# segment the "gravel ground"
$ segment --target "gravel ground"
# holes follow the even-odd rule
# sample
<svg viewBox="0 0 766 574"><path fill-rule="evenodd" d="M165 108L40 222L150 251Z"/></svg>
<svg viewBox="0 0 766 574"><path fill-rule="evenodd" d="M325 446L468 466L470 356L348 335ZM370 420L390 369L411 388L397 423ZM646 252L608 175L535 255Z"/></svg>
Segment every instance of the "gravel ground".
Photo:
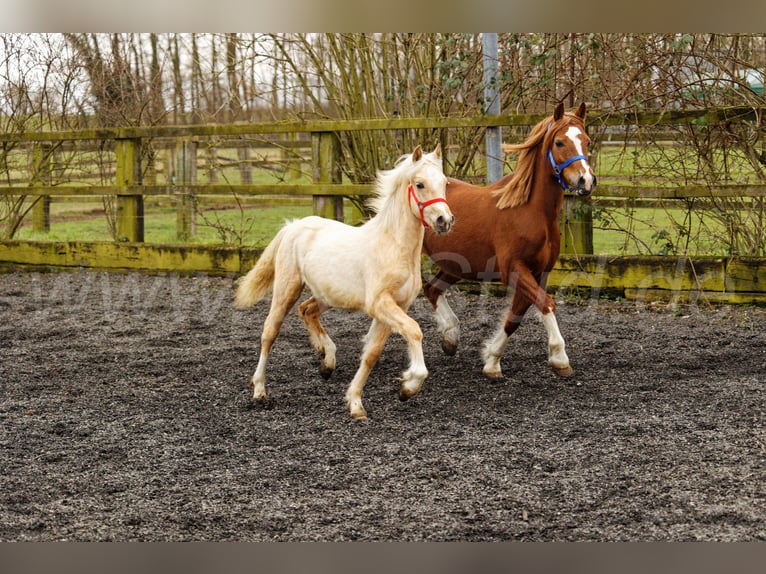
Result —
<svg viewBox="0 0 766 574"><path fill-rule="evenodd" d="M481 375L480 344L495 327L506 302L498 298L452 291L452 305L464 325L461 347L455 357L444 357L426 301L419 297L410 312L423 326L425 358L430 372L422 393L404 404L397 399L399 373L406 367L406 349L401 337L391 337L364 393L369 422L351 420L342 397L356 369L369 318L331 310L323 321L338 346L338 368L329 381L322 380L303 325L292 312L271 355L268 387L271 397L265 408L250 405L248 381L255 366L260 331L268 303L243 311L232 308L233 279L82 272L61 274L11 273L0 276L0 541L265 541L270 540L523 541L750 541L766 539L766 311L751 307L674 307L602 301L560 301L558 316L575 375L561 380L547 367L544 329L530 315L514 335L503 360L505 379L491 382Z"/></svg>

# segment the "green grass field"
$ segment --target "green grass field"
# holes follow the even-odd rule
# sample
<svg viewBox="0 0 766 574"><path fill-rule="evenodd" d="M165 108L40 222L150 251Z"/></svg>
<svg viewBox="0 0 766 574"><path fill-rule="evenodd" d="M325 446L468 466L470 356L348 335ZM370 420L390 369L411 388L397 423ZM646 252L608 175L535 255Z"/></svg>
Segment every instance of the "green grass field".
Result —
<svg viewBox="0 0 766 574"><path fill-rule="evenodd" d="M271 205L267 204L250 206L244 209L217 209L201 208L196 216L196 234L188 241L192 243L266 245L286 220L312 215L311 203L300 205ZM22 240L69 241L112 241L113 237L102 206L95 204L68 203L58 208L53 202L51 213L51 224L49 233L33 232L30 221L17 233L16 238ZM150 205L145 205L144 226L144 240L149 243L178 243L176 220L176 210L172 207Z"/></svg>
<svg viewBox="0 0 766 574"><path fill-rule="evenodd" d="M668 242L674 243L673 249L682 252L690 248L686 246L686 234L677 238L679 224L688 215L681 209L662 209L640 208L631 211L620 208L604 210L605 221L597 218L594 222L594 252L598 254L669 254ZM202 205L196 216L196 234L188 242L202 244L221 244L265 246L287 220L312 215L312 208L310 201L290 205L270 203L246 206L243 210ZM54 241L112 241L112 236L101 202L75 202L69 201L58 203L54 200L51 210L51 228L49 233L34 232L29 219L15 237L21 240ZM176 228L176 213L173 207L148 203L145 207L145 241L149 243L179 243ZM713 222L708 222L693 213L687 224L691 255L724 255L712 229L723 230ZM351 219L351 205L346 201L346 221Z"/></svg>

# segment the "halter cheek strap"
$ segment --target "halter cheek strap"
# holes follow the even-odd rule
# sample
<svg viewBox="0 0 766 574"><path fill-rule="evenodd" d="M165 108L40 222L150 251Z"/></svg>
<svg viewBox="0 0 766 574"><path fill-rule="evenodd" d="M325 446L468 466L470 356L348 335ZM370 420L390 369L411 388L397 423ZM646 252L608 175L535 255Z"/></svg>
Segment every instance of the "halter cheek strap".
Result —
<svg viewBox="0 0 766 574"><path fill-rule="evenodd" d="M583 155L576 155L559 164L556 163L551 150L549 148L548 156L555 175L559 184L565 192L574 190L569 185L562 177L563 170L574 162L580 160L585 160L587 163L587 157Z"/></svg>
<svg viewBox="0 0 766 574"><path fill-rule="evenodd" d="M408 202L411 207L413 197L419 210L420 217L423 227L429 227L424 218L424 209L428 206L437 203L442 202L447 203L446 199L442 198L434 198L429 200L425 202L421 202L415 192L413 184L409 184L408 189Z"/></svg>

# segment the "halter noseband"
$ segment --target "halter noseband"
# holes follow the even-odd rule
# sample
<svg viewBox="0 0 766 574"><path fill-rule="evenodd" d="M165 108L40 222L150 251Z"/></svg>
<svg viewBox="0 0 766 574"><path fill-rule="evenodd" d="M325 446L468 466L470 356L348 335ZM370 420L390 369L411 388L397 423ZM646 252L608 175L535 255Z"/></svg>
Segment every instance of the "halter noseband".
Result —
<svg viewBox="0 0 766 574"><path fill-rule="evenodd" d="M564 191L572 191L576 188L572 188L562 177L563 170L575 161L582 160L588 161L587 157L583 155L576 155L559 164L556 164L551 150L549 148L548 156L553 169L554 174L556 177L559 184Z"/></svg>
<svg viewBox="0 0 766 574"><path fill-rule="evenodd" d="M424 208L435 203L442 202L447 203L446 199L442 198L434 198L429 200L425 202L421 202L415 192L413 185L410 183L408 187L408 204L411 206L412 199L414 198L417 206L419 210L421 222L424 227L429 227L424 218Z"/></svg>

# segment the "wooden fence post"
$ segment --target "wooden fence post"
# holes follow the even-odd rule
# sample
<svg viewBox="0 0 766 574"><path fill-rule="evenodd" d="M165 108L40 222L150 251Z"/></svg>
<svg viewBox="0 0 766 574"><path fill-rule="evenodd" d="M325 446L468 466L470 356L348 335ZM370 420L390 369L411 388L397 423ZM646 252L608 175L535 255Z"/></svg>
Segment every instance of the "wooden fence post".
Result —
<svg viewBox="0 0 766 574"><path fill-rule="evenodd" d="M560 252L570 254L593 254L593 247L592 205L590 198L581 198L565 193L559 225L561 237L561 245Z"/></svg>
<svg viewBox="0 0 766 574"><path fill-rule="evenodd" d="M207 163L207 175L208 183L214 184L218 182L218 148L215 141L208 141L206 149Z"/></svg>
<svg viewBox="0 0 766 574"><path fill-rule="evenodd" d="M116 163L117 211L117 237L119 241L138 242L144 242L144 207L143 196L128 191L124 188L141 185L141 139L115 139Z"/></svg>
<svg viewBox="0 0 766 574"><path fill-rule="evenodd" d="M340 142L336 133L332 132L313 132L312 140L313 181L317 183L342 183L341 160L341 151ZM313 195L313 208L314 214L331 219L335 219L342 222L344 218L343 209L343 198L339 196L333 196Z"/></svg>
<svg viewBox="0 0 766 574"><path fill-rule="evenodd" d="M41 143L34 146L33 150L32 181L32 185L50 185L51 181L51 155L52 145L45 143ZM33 231L47 233L50 231L50 211L51 197L46 195L35 197L36 202L33 208L32 213Z"/></svg>
<svg viewBox="0 0 766 574"><path fill-rule="evenodd" d="M300 178L302 173L301 166L301 162L298 151L298 148L291 145L285 145L281 150L280 154L284 167L285 179L290 180L294 180ZM291 143L298 143L297 132L292 132L287 134L287 141Z"/></svg>
<svg viewBox="0 0 766 574"><path fill-rule="evenodd" d="M249 160L250 160L249 148L245 145L241 147L237 147L237 154L239 163L240 179L240 183L246 185L252 184L252 167Z"/></svg>
<svg viewBox="0 0 766 574"><path fill-rule="evenodd" d="M177 238L182 241L187 241L196 234L196 196L190 193L186 186L197 183L197 169L196 169L198 142L191 139L178 140L176 147L176 170L174 183L180 187L177 206Z"/></svg>

